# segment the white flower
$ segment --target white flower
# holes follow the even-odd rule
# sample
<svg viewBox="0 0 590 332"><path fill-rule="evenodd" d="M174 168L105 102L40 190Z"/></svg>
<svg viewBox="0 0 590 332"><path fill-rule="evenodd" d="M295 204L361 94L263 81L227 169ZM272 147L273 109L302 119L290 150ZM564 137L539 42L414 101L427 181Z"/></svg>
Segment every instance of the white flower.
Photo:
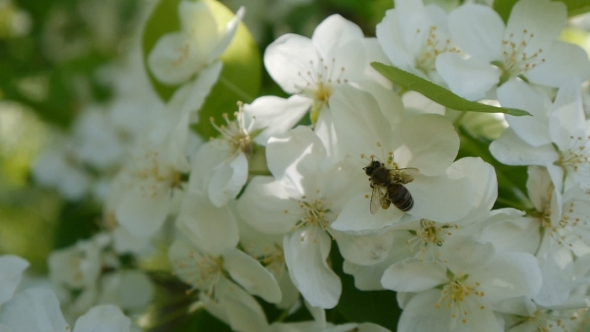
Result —
<svg viewBox="0 0 590 332"><path fill-rule="evenodd" d="M221 252L211 251L207 248L199 247L199 243L192 243L178 238L169 249L169 257L173 268L177 276L191 287L191 291L198 291L198 301L191 307L196 308L205 307L211 314L228 323L231 313L226 305L227 300L234 300L242 303L259 314L264 315L260 306L250 294L257 295L269 302L274 303L281 301L280 290L273 276L257 261L243 252L233 247L226 247ZM211 248L216 251L222 248Z"/></svg>
<svg viewBox="0 0 590 332"><path fill-rule="evenodd" d="M395 264L385 272L382 281L384 287L401 292L417 293L404 303L404 309L398 325L399 331L498 331L498 321L494 314L494 305L503 300L536 294L541 287L541 274L536 259L529 254L496 251L491 243L485 244L466 238L442 249L445 262L423 262L414 257Z"/></svg>
<svg viewBox="0 0 590 332"><path fill-rule="evenodd" d="M376 27L377 38L383 50L393 65L401 69L421 77L429 79L437 83L443 83L436 70L435 61L439 55L449 52L458 52L450 38L447 23L446 13L440 7L433 5L424 6L422 0L394 0L395 9L388 10L384 18Z"/></svg>
<svg viewBox="0 0 590 332"><path fill-rule="evenodd" d="M328 157L326 149L318 136L307 127L300 126L292 130L289 134L271 138L267 146L267 164L274 177L255 177L250 183L245 192L238 202L238 211L247 223L258 231L269 234L285 234L283 238L283 248L286 262L291 279L297 288L311 305L330 309L336 305L341 292L340 281L337 275L331 270L326 261L331 245L330 235L332 231L330 226L342 208L350 198L350 194L356 191L351 188L363 186L364 178L351 176L355 170L347 159L335 164Z"/></svg>
<svg viewBox="0 0 590 332"><path fill-rule="evenodd" d="M496 85L523 75L532 83L554 87L558 87L567 80L577 76L583 80L590 78L590 63L585 52L578 46L556 40L566 23L566 7L562 3L545 0L522 0L515 3L506 27L497 13L490 7L481 5L469 4L460 7L449 15L449 27L453 40L468 57L449 53L438 57L436 63L437 70L447 83L452 91L465 98L475 100L483 98L487 91Z"/></svg>
<svg viewBox="0 0 590 332"><path fill-rule="evenodd" d="M222 30L218 25L208 5L204 2L181 1L178 6L178 15L181 27L181 31L166 34L160 38L147 57L148 66L156 78L163 83L172 85L184 83L199 73L208 66L212 65L221 55L229 45L244 14L243 8L238 11L233 19Z"/></svg>
<svg viewBox="0 0 590 332"><path fill-rule="evenodd" d="M451 165L456 156L459 145L459 139L450 121L440 115L430 114L403 117L400 123L394 126L385 114L402 110L382 109L376 99L369 93L351 86L344 86L332 97L332 106L335 126L342 145L349 154L358 158L356 177L369 179L363 170L373 159L385 164L388 169L405 168L416 168L419 173L415 175L413 181L405 185L413 197L414 205L408 213L413 216L443 222L458 220L466 215L472 207L465 202L470 202L473 190L471 182L465 175L454 171ZM358 232L382 229L399 221L406 214L397 208L383 209L374 214L370 213L371 188L368 181L363 189L354 193L355 195L339 215L337 221L331 226L335 229L350 232ZM432 133L425 136L425 132Z"/></svg>
<svg viewBox="0 0 590 332"><path fill-rule="evenodd" d="M220 207L226 205L228 201L236 197L248 179L248 161L253 153L253 138L251 134L255 127L256 121L252 115L244 111L240 102L239 111L235 113L235 120L230 121L227 114L223 114L225 125L217 126L211 118L211 121L221 135L200 146L192 160L191 174L187 191L207 196L213 205Z"/></svg>
<svg viewBox="0 0 590 332"><path fill-rule="evenodd" d="M590 132L586 130L585 118L580 91L580 82L576 79L572 79L561 86L553 103L542 93L519 81L510 81L498 89L498 96L502 106L522 108L532 113L534 117L520 118L507 118L510 126L499 139L491 143L490 150L496 159L506 164L515 165L535 165L547 167L552 181L560 193L576 184L585 189L590 188Z"/></svg>
<svg viewBox="0 0 590 332"><path fill-rule="evenodd" d="M176 190L182 186L182 174L188 172L189 166L185 151L189 133L188 123L189 119L189 113L183 113L172 117L171 124L162 124L151 132L151 136L141 142L132 152L132 159L114 180L109 194L117 198L114 210L117 221L132 234L139 237L148 237L154 235L163 223L171 208L173 196Z"/></svg>
<svg viewBox="0 0 590 332"><path fill-rule="evenodd" d="M0 310L0 331L7 332L29 332L33 331L54 332L61 332L71 330L60 311L58 299L52 291L44 288L32 288L24 291L18 294L9 302L2 306ZM123 315L120 309L112 305L101 305L91 309L77 320L73 332L130 332L131 320Z"/></svg>
<svg viewBox="0 0 590 332"><path fill-rule="evenodd" d="M275 111L276 121L280 121L280 117L287 117L284 112L295 113L288 118L299 120L311 106L311 121L315 126L315 130L326 146L330 155L341 156L339 149L338 139L334 131L330 109L330 100L332 95L340 86L349 82L370 82L372 77L378 76L369 65L370 61L379 58L381 52L376 40L364 37L363 33L357 25L336 14L327 18L316 27L311 39L296 34L286 34L280 37L268 46L264 55L265 66L270 75L285 92L300 96L304 99L295 99L284 108Z"/></svg>

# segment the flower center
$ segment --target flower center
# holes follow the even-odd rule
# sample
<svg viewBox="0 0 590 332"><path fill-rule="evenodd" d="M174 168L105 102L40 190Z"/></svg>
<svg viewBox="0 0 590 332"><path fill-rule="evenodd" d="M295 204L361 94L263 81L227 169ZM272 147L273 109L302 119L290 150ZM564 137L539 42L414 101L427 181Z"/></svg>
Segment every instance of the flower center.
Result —
<svg viewBox="0 0 590 332"><path fill-rule="evenodd" d="M436 57L441 54L447 52L452 52L459 53L459 50L455 47L451 45L451 40L447 38L445 40L438 35L438 28L435 26L430 26L427 33L420 53L419 53L415 59L415 67L427 75L435 69L435 65ZM425 38L420 36L423 31L420 29L416 29L416 38Z"/></svg>
<svg viewBox="0 0 590 332"><path fill-rule="evenodd" d="M330 222L333 218L332 214L329 208L330 204L320 199L315 200L310 203L304 200L299 201L299 205L302 210L303 216L296 226L297 227L309 226L314 225L318 226L324 230L326 230L330 224Z"/></svg>
<svg viewBox="0 0 590 332"><path fill-rule="evenodd" d="M337 68L336 63L336 59L332 58L329 62L322 58L321 57L317 63L310 59L309 65L309 69L306 73L298 72L298 76L306 83L302 86L296 86L298 93L314 99L315 102L320 104L327 105L330 97L333 91L333 86L349 82L348 79L344 77L346 69L343 67Z"/></svg>
<svg viewBox="0 0 590 332"><path fill-rule="evenodd" d="M572 171L583 176L590 176L590 136L586 137L578 136L579 137L570 136L569 146L568 150L560 153L560 157L557 164L566 170Z"/></svg>
<svg viewBox="0 0 590 332"><path fill-rule="evenodd" d="M191 250L189 253L189 259L185 261L175 261L179 270L184 270L183 275L188 276L190 279L186 281L193 287L188 291L200 290L210 299L213 295L215 286L223 276L223 262L221 257L214 257L207 255L200 255Z"/></svg>
<svg viewBox="0 0 590 332"><path fill-rule="evenodd" d="M158 150L149 150L142 155L136 157L134 163L135 169L130 172L136 178L142 180L141 182L140 189L144 198L154 198L158 196L161 191L162 185L163 184L170 188L178 188L182 182L182 174L165 162Z"/></svg>
<svg viewBox="0 0 590 332"><path fill-rule="evenodd" d="M582 323L588 322L588 308L582 308L584 309L558 311L554 310L538 309L533 315L520 320L516 325L524 324L530 327L531 331L547 332L554 331L578 331Z"/></svg>
<svg viewBox="0 0 590 332"><path fill-rule="evenodd" d="M234 114L235 120L230 121L227 113L222 114L226 123L219 126L215 124L214 119L210 117L210 120L214 128L221 134L219 138L223 144L227 144L230 148L229 157L234 157L240 153L244 153L248 156L252 154L253 143L250 134L254 124L254 116L247 126L246 121L246 117L242 107L242 103L238 103L239 111Z"/></svg>
<svg viewBox="0 0 590 332"><path fill-rule="evenodd" d="M409 252L411 253L415 252L417 247L420 253L424 254L431 253L430 260L437 260L440 258L438 252L437 247L442 246L446 238L452 235L452 229L458 229L459 225L446 223L444 224L439 223L426 219L421 219L418 228L414 230L410 230L410 233L415 236L411 238L405 243L410 247ZM419 259L424 260L424 256Z"/></svg>
<svg viewBox="0 0 590 332"><path fill-rule="evenodd" d="M451 315L453 320L459 319L463 323L468 323L468 313L469 315L468 306L465 302L469 300L469 298L474 299L472 296L477 297L484 297L486 293L478 289L480 285L477 281L471 285L466 283L468 276L464 275L458 276L454 276L449 272L450 276L450 282L443 287L440 298L434 305L438 308L445 306L451 310ZM481 310L486 309L484 305L478 306Z"/></svg>
<svg viewBox="0 0 590 332"><path fill-rule="evenodd" d="M504 59L502 68L505 74L514 77L524 74L528 71L545 62L545 58L541 58L543 51L542 47L531 53L527 53L527 47L532 39L534 38L534 34L525 29L523 32L520 40L516 39L514 34L510 34L508 39L502 40L503 53Z"/></svg>

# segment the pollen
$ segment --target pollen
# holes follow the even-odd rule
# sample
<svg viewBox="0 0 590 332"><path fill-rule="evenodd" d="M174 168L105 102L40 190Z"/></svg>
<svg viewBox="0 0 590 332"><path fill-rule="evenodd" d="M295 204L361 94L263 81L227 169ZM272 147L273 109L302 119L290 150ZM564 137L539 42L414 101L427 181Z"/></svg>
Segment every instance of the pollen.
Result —
<svg viewBox="0 0 590 332"><path fill-rule="evenodd" d="M244 111L242 102L238 102L238 112L234 113L234 120L230 121L227 113L223 114L225 124L219 125L216 124L213 118L210 119L212 126L221 134L217 141L229 146L230 150L228 157L232 158L240 153L244 153L248 156L252 155L253 142L250 134L253 130L255 120L252 116L248 119Z"/></svg>

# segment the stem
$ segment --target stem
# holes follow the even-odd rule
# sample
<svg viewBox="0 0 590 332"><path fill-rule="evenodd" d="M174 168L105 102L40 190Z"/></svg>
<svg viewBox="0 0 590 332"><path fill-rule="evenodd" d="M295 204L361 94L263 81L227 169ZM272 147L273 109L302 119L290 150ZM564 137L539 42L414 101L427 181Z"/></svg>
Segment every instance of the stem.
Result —
<svg viewBox="0 0 590 332"><path fill-rule="evenodd" d="M219 81L226 87L233 92L239 96L240 100L246 103L251 103L254 99L253 97L248 94L231 82L226 79L222 76L220 76Z"/></svg>
<svg viewBox="0 0 590 332"><path fill-rule="evenodd" d="M467 112L461 112L461 113L453 122L454 127L459 127L462 119L467 115Z"/></svg>

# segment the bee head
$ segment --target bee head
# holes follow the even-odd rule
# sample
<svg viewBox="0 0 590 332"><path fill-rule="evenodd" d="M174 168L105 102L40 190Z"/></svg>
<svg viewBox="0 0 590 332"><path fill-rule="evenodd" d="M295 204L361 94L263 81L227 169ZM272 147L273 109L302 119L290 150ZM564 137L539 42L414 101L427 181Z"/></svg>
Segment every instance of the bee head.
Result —
<svg viewBox="0 0 590 332"><path fill-rule="evenodd" d="M370 176L374 171L376 169L382 166L383 164L380 162L376 160L371 160L371 163L367 166L362 169L365 171L366 175Z"/></svg>

